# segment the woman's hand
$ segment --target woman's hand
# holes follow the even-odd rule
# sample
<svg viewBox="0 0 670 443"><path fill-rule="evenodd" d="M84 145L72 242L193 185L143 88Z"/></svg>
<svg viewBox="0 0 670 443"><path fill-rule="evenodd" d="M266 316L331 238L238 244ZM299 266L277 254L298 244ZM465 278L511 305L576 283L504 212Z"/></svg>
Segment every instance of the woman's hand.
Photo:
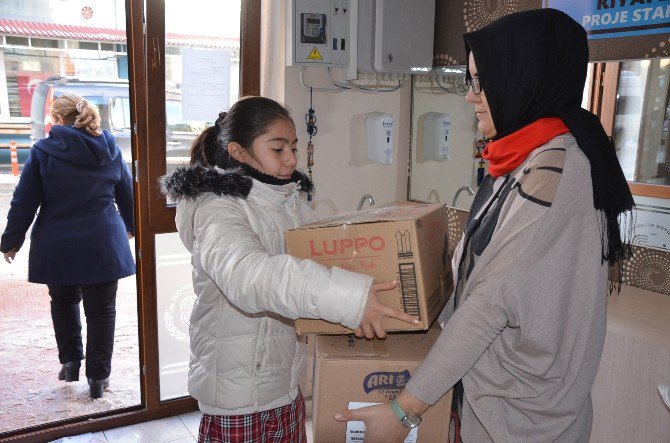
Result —
<svg viewBox="0 0 670 443"><path fill-rule="evenodd" d="M363 421L365 425L365 433L364 442L373 443L402 443L408 435L410 430L402 425L391 409L390 404L381 404L362 408L337 412L334 419L341 422L354 421Z"/></svg>
<svg viewBox="0 0 670 443"><path fill-rule="evenodd" d="M4 253L4 258L6 262L11 264L14 259L17 252L16 248Z"/></svg>
<svg viewBox="0 0 670 443"><path fill-rule="evenodd" d="M355 421L363 421L365 425L365 437L364 442L373 443L402 443L411 430L403 426L391 408L390 404L380 404L372 406L351 410L340 411L335 414L335 419L340 422ZM403 411L409 414L418 415L423 415L430 407L430 405L419 400L412 395L405 389L396 400Z"/></svg>
<svg viewBox="0 0 670 443"><path fill-rule="evenodd" d="M369 293L367 302L360 325L355 329L354 333L356 337L361 338L364 336L368 339L372 339L376 336L382 339L386 337L386 333L382 325L382 319L386 317L398 319L411 324L418 324L419 320L413 316L387 306L380 303L377 296L377 292L392 290L398 286L398 282L394 280L390 282L380 283L372 285Z"/></svg>

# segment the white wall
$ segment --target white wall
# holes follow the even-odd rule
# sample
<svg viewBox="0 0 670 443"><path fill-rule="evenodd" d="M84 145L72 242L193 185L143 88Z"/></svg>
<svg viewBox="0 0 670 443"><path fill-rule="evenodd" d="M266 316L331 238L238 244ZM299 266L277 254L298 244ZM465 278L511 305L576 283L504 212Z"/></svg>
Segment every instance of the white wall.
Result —
<svg viewBox="0 0 670 443"><path fill-rule="evenodd" d="M403 88L395 92L371 94L350 91L339 93L314 92L313 104L317 117L318 134L314 137L315 151L314 181L316 186L316 194L313 206L320 217L355 209L362 195L366 193L372 194L378 205L394 200L407 198L409 158L411 101L411 85L408 81ZM451 152L450 162L417 162L417 150L413 151L412 198L450 203L457 189L464 185L475 187L472 128L473 110L464 97L453 94L437 95L416 93L414 107L414 120L429 111L446 112L452 117ZM289 108L296 122L300 153L299 167L306 170L307 156L307 136L304 116L309 108L309 92L300 85L300 67L285 67L285 1L262 0L261 68L261 94L281 101ZM363 129L365 116L374 110L391 114L395 118L394 163L389 166L373 165L366 161L366 147ZM332 88L325 69L309 68L305 73L305 83L311 86ZM469 208L472 198L464 193L459 198L459 207Z"/></svg>
<svg viewBox="0 0 670 443"><path fill-rule="evenodd" d="M416 129L412 135L412 145L416 147L412 153L411 198L435 202L444 202L450 205L458 188L462 186L469 186L476 191L475 162L473 157L474 149L474 142L473 121L474 113L473 106L465 101L465 97L454 94L434 95L429 93L415 92L413 121ZM449 160L443 162L427 161L423 159L421 146L423 142L422 126L417 123L428 112L437 112L449 114L451 121L451 125L449 145ZM456 207L468 209L471 205L473 197L462 191L459 197ZM419 87L425 87L426 83L419 83Z"/></svg>
<svg viewBox="0 0 670 443"><path fill-rule="evenodd" d="M347 91L339 93L313 92L313 104L317 118L318 133L313 140L315 147L313 174L316 190L313 206L319 216L324 217L338 213L354 210L363 194L370 193L378 204L407 198L411 94L409 81L406 86L394 92L371 94ZM299 143L299 168L306 171L307 165L307 136L304 116L309 108L309 92L300 85L300 67L285 67L285 1L262 0L261 64L261 94L283 102L292 114L295 121ZM391 114L395 118L394 164L386 166L370 164L367 160L365 138L362 129L366 115L374 110ZM324 68L308 68L304 81L311 86L332 88Z"/></svg>
<svg viewBox="0 0 670 443"><path fill-rule="evenodd" d="M321 217L355 209L362 195L369 192L378 204L398 199L404 200L407 196L407 178L409 143L410 87L409 83L398 91L373 94L347 91L340 93L314 92L313 104L317 117L318 134L313 138L315 149L313 176L317 192L312 206ZM375 165L368 161L364 130L365 117L374 110L391 114L395 120L394 161L392 165ZM304 116L309 108L309 92L300 85L299 78L300 68L285 68L285 102L296 122L300 153L300 167L306 170L307 156L306 147L308 138ZM310 68L307 78L317 80L326 75L325 71Z"/></svg>

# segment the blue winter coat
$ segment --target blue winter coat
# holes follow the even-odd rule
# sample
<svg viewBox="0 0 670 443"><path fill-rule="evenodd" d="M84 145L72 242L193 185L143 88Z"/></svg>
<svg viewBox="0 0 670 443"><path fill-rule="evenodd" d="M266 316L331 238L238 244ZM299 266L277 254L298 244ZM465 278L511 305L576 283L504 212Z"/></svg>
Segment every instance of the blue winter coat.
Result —
<svg viewBox="0 0 670 443"><path fill-rule="evenodd" d="M126 232L134 233L132 183L130 172L112 135L106 130L99 136L93 136L84 130L69 126L57 125L52 127L48 137L35 143L25 164L18 185L15 190L8 215L7 226L0 241L0 251L5 252L22 247L27 231L39 209L32 231L29 258L28 282L61 285L90 284L109 282L134 274L135 267Z"/></svg>

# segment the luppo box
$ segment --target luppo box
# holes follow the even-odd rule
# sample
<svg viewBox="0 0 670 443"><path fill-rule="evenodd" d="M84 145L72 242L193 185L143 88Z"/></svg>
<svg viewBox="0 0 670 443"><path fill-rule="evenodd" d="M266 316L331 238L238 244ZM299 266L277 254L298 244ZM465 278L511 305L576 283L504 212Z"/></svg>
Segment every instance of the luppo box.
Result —
<svg viewBox="0 0 670 443"><path fill-rule="evenodd" d="M391 334L384 340L355 339L353 335L345 336L322 335L316 337L315 378L313 402L314 441L322 443L362 442L364 435L364 426L361 422L341 423L334 420L334 412L372 403L388 403L399 395L425 358L440 332L440 328L432 328L426 332ZM451 390L424 414L413 442L422 443L448 441L451 395Z"/></svg>
<svg viewBox="0 0 670 443"><path fill-rule="evenodd" d="M441 204L427 204L407 202L396 202L396 204L378 209L346 213L287 231L285 236L287 252L295 257L313 260L329 267L335 266L372 276L376 283L399 280L397 289L378 293L382 303L420 318L420 324L414 325L391 318L383 319L384 330L394 331L427 330L445 305L453 286L446 228L446 207ZM321 320L297 319L296 324L297 333L342 334L352 332L341 325Z"/></svg>

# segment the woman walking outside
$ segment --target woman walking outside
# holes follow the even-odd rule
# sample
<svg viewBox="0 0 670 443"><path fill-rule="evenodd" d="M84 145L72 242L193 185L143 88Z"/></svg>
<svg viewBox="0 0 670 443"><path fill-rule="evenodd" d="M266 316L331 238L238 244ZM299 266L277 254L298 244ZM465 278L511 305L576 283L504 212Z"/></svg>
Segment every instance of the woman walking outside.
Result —
<svg viewBox="0 0 670 443"><path fill-rule="evenodd" d="M100 129L100 117L96 108L80 96L69 94L57 97L49 111L53 124L48 137L35 143L26 162L12 200L0 246L6 261L10 263L24 243L26 232L37 215L32 231L29 258L28 282L47 284L51 300L51 312L61 368L57 378L70 382L79 380L81 360L86 358L86 373L92 398L100 398L109 381L114 340L116 295L118 280L136 273L128 240L134 236L132 178L114 138L108 131ZM79 304L82 300L87 324L86 355L83 350Z"/></svg>

